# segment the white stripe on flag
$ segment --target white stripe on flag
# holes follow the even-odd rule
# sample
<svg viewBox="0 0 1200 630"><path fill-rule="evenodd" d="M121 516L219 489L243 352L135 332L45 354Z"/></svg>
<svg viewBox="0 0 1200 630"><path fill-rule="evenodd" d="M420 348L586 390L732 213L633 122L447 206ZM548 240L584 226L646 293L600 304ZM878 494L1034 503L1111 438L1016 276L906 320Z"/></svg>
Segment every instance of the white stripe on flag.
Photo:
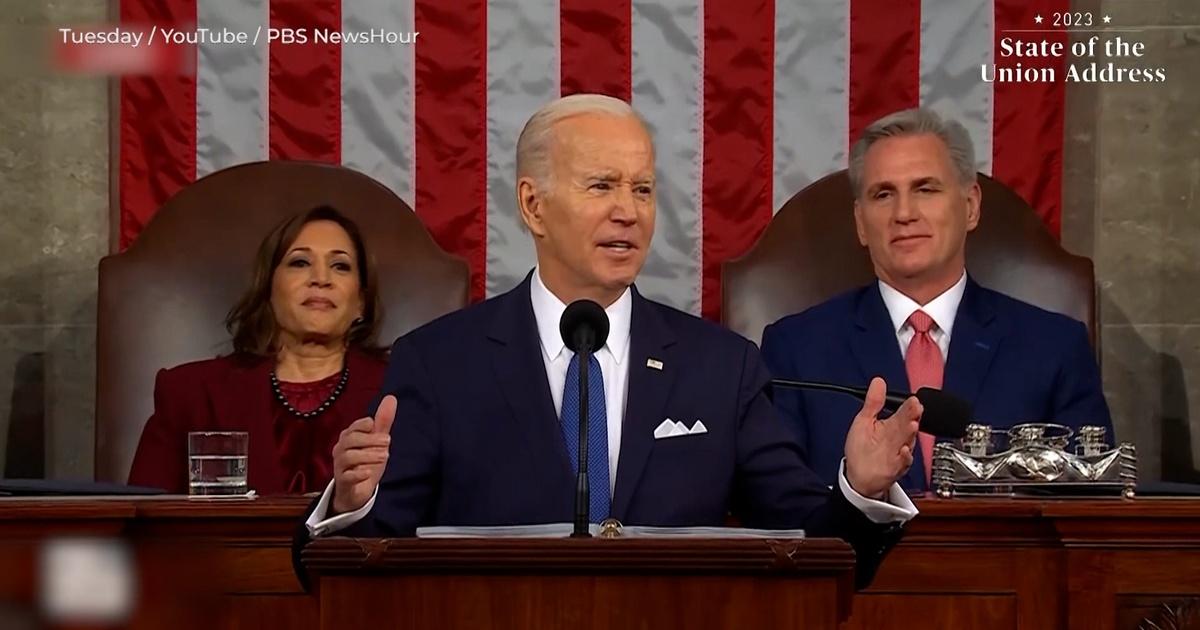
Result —
<svg viewBox="0 0 1200 630"><path fill-rule="evenodd" d="M219 30L226 28L233 32L245 32L251 41L259 26L263 28L257 46L202 43L197 46L196 107L195 115L196 135L196 177L200 178L215 171L242 163L267 159L267 89L268 49L266 31L268 20L268 0L243 0L239 2L224 0L196 0L197 27Z"/></svg>
<svg viewBox="0 0 1200 630"><path fill-rule="evenodd" d="M963 0L952 2L941 0L921 0L920 102L922 106L932 108L944 116L958 120L966 127L974 144L977 170L990 175L992 168L993 84L980 81L980 64L992 64L995 12L993 0Z"/></svg>
<svg viewBox="0 0 1200 630"><path fill-rule="evenodd" d="M632 2L632 99L634 108L644 117L655 140L657 175L657 220L654 242L637 284L644 295L696 315L701 311L701 259L702 217L701 208L703 68L703 23L702 0L678 0L636 1Z"/></svg>
<svg viewBox="0 0 1200 630"><path fill-rule="evenodd" d="M414 44L347 44L341 46L342 110L342 165L367 174L388 187L411 206L415 207L414 49ZM354 32L382 29L389 32L408 33L414 31L414 0L342 0L342 31Z"/></svg>
<svg viewBox="0 0 1200 630"><path fill-rule="evenodd" d="M849 44L849 3L842 0L808 0L802 3L791 0L776 0L775 27L773 212L777 212L794 194L819 178L847 166L849 123L848 67Z"/></svg>
<svg viewBox="0 0 1200 630"><path fill-rule="evenodd" d="M533 112L560 95L560 40L558 0L488 0L487 12L487 196L486 295L490 297L506 291L518 284L535 264L533 246L520 218L516 203L516 143L523 124Z"/></svg>

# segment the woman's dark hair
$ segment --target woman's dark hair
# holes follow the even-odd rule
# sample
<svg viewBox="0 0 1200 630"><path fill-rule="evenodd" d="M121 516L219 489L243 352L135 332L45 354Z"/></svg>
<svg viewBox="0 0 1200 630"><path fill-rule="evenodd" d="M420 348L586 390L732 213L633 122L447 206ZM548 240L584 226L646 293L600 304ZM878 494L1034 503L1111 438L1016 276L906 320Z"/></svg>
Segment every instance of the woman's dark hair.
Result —
<svg viewBox="0 0 1200 630"><path fill-rule="evenodd" d="M337 224L348 234L355 248L363 309L362 317L355 320L346 334L347 346L370 352L378 351L375 341L379 322L382 318L382 308L379 300L376 270L373 258L368 253L357 225L331 205L321 205L285 220L271 231L261 243L255 258L252 283L226 317L225 324L233 339L234 353L271 357L277 350L279 328L271 303L273 275L285 254L292 246L304 226L315 221L330 221Z"/></svg>

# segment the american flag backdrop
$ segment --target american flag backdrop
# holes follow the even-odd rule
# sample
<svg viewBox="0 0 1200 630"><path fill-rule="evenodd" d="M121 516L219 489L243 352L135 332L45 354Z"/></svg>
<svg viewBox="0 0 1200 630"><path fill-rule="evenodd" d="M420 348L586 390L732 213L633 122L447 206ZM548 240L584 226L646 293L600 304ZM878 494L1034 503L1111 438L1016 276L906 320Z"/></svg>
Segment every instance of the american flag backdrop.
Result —
<svg viewBox="0 0 1200 630"><path fill-rule="evenodd" d="M975 140L979 170L1007 183L1033 205L1057 235L1060 219L1064 100L1063 84L984 83L979 68L996 60L998 40L1006 30L1034 28L1033 16L1069 10L1068 0L119 0L122 23L267 33L268 28L309 29L308 44L259 41L257 45L198 44L194 75L130 77L121 79L118 184L120 245L127 247L161 204L184 185L222 168L262 159L305 159L339 163L371 175L408 202L444 248L470 262L475 300L507 290L533 265L533 250L514 210L514 144L524 120L539 106L563 94L600 91L629 100L648 122L657 141L658 229L639 287L646 295L715 320L720 304L719 264L746 251L787 198L812 181L846 165L850 140L871 120L895 110L924 104L963 121ZM314 30L418 32L416 45L315 43L310 32Z"/></svg>

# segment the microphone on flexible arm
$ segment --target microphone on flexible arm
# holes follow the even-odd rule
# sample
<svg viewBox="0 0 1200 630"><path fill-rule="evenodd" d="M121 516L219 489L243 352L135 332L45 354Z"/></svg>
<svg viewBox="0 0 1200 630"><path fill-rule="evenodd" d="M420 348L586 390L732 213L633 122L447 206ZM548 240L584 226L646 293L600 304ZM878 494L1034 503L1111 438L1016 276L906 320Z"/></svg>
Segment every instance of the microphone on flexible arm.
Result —
<svg viewBox="0 0 1200 630"><path fill-rule="evenodd" d="M574 522L572 537L590 537L589 523L590 490L588 482L588 399L589 363L592 352L605 345L609 329L609 320L603 308L593 300L581 299L568 305L560 319L560 332L565 346L578 356L580 373L579 386L580 408L577 462L577 481Z"/></svg>
<svg viewBox="0 0 1200 630"><path fill-rule="evenodd" d="M972 422L972 409L969 403L951 394L939 389L925 387L920 389L914 394L895 392L886 392L884 409L894 412L907 398L914 396L920 401L924 409L920 422L920 431L940 437L951 438L959 438L966 435L966 426ZM772 388L825 391L843 393L865 401L867 394L867 388L846 386L828 383L779 379L773 379L769 382Z"/></svg>

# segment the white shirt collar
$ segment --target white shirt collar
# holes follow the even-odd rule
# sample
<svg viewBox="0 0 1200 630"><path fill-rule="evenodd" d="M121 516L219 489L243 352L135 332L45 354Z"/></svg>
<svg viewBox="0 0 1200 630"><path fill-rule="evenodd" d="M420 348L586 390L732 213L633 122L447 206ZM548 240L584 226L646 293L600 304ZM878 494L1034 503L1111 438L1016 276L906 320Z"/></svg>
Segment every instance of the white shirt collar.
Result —
<svg viewBox="0 0 1200 630"><path fill-rule="evenodd" d="M566 305L545 286L540 277L540 270L535 268L531 284L531 300L543 352L550 361L555 361L565 348L559 328L559 323ZM623 294L612 304L605 309L610 325L609 334L605 344L598 352L607 351L611 353L616 363L620 364L625 356L629 341L632 304L631 290L627 288Z"/></svg>
<svg viewBox="0 0 1200 630"><path fill-rule="evenodd" d="M895 332L899 333L906 324L909 317L917 310L921 310L931 317L939 330L943 331L947 336L951 335L957 311L965 291L967 275L965 271L955 284L923 306L881 280L878 281L880 291Z"/></svg>

